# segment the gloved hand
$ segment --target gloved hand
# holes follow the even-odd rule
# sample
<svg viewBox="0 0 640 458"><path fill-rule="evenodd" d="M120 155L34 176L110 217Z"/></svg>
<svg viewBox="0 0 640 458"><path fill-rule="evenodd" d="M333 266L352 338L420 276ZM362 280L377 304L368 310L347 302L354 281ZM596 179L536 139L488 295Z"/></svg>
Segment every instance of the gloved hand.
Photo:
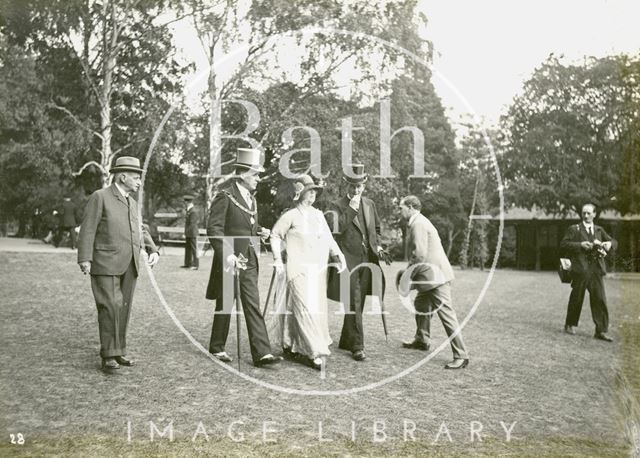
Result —
<svg viewBox="0 0 640 458"><path fill-rule="evenodd" d="M391 265L392 261L391 254L390 256L389 252L383 249L378 250L378 255L379 259L386 263L386 265Z"/></svg>

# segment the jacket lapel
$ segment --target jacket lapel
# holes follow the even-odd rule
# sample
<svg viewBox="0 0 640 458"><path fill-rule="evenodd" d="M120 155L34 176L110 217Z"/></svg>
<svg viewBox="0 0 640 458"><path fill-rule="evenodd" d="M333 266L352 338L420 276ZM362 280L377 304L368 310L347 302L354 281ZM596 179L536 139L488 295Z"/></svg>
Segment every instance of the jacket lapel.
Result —
<svg viewBox="0 0 640 458"><path fill-rule="evenodd" d="M114 195L118 201L119 201L127 207L129 207L128 203L124 197L120 192L116 186L114 182L111 186L111 189Z"/></svg>
<svg viewBox="0 0 640 458"><path fill-rule="evenodd" d="M246 207L246 202L240 191L236 182L231 185L231 192L237 202ZM243 216L251 227L254 227L251 223L250 216L248 213L240 209L238 210ZM256 201L252 197L252 201ZM254 221L258 219L254 218Z"/></svg>

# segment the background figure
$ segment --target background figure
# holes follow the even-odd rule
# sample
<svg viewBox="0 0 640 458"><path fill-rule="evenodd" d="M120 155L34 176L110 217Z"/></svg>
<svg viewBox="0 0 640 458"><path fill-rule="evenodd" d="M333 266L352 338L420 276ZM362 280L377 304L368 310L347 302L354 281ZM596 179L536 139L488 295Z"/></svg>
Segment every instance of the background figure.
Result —
<svg viewBox="0 0 640 458"><path fill-rule="evenodd" d="M575 334L575 329L578 325L585 294L585 289L589 291L592 318L595 324L595 339L611 342L612 338L607 335L609 321L603 277L607 273L604 258L610 250L616 248L617 242L606 233L603 228L594 224L595 208L594 204L584 204L581 212L582 222L568 228L560 246L569 253L571 261L572 289L569 300L565 325L565 331L569 334Z"/></svg>
<svg viewBox="0 0 640 458"><path fill-rule="evenodd" d="M224 285L230 285L233 289L234 279L225 276L233 275L233 270L241 256L247 259L246 269L239 271L239 291L248 332L251 352L254 365L261 366L280 362L283 358L272 356L267 330L261 313L258 283L258 237L267 238L271 232L258 226L257 203L252 194L255 190L259 181L259 173L264 171L261 165L259 150L239 148L237 153L234 178L229 181L226 186L218 191L211 206L207 230L214 252L213 263L206 294L207 299L215 300L216 304L209 347L209 352L223 362L231 362L232 358L224 351L230 324L232 303L224 303L225 298L234 299L234 291L225 293Z"/></svg>
<svg viewBox="0 0 640 458"><path fill-rule="evenodd" d="M345 314L339 345L339 348L351 351L354 359L360 361L365 359L362 311L366 297L372 294L378 295L381 302L384 294L384 277L379 266L379 256L383 249L379 244L380 234L380 223L374 202L363 195L368 176L364 172L364 166L360 164L351 164L350 168L356 178L344 175L343 179L347 186L346 195L336 202L331 203L325 213L328 224L341 251L345 256L350 275L350 286L349 309ZM329 269L328 297L340 302L340 277L334 268ZM382 285L374 285L371 271L367 266L357 267L364 263L370 263L378 268ZM374 286L381 287L373 291Z"/></svg>
<svg viewBox="0 0 640 458"><path fill-rule="evenodd" d="M184 231L185 239L185 255L183 268L189 268L192 270L198 270L199 266L199 262L197 246L197 240L199 235L198 228L200 221L200 215L193 203L194 196L190 195L186 195L183 197L185 205L185 227Z"/></svg>
<svg viewBox="0 0 640 458"><path fill-rule="evenodd" d="M313 207L317 193L321 191L321 186L315 184L309 175L302 175L295 182L296 195L294 199L295 207L287 211L278 219L271 232L271 246L274 258L274 266L278 275L285 275L285 270L281 253L284 240L287 254L286 274L287 284L287 300L286 313L281 313L282 325L282 343L285 353L302 356L309 365L319 370L322 365L321 357L330 355L329 346L332 342L329 332L327 302L327 278L326 271L329 255L338 257L341 261L342 268L346 267L346 261L331 233L322 212Z"/></svg>
<svg viewBox="0 0 640 458"><path fill-rule="evenodd" d="M115 174L113 182L109 187L94 192L88 201L80 231L78 255L78 263L82 272L91 274L91 285L97 308L101 349L102 367L106 370L118 369L121 365L132 366L133 362L126 358L126 336L133 296L139 271L139 257L141 248L145 249L149 255L149 265L154 266L158 260L158 251L147 231L139 224L137 202L130 196L140 188L142 171L138 158L124 156L117 159L115 165L110 171Z"/></svg>
<svg viewBox="0 0 640 458"><path fill-rule="evenodd" d="M469 359L460 333L451 339L452 334L460 329L455 312L452 307L451 289L450 284L454 277L453 271L442 246L438 232L430 221L420 213L421 203L415 195L402 198L399 205L402 218L407 221L405 245L405 254L411 274L399 272L398 281L402 275L405 281L400 281L399 290L402 295L408 294L408 289L404 283L409 281L425 283L412 285L418 292L414 302L415 309L416 331L413 341L403 343L403 347L427 351L430 347L430 332L431 316L436 312L445 329L447 336L451 338L450 342L454 357L453 361L446 365L445 369L461 369L468 365Z"/></svg>
<svg viewBox="0 0 640 458"><path fill-rule="evenodd" d="M60 213L60 220L59 231L56 240L56 247L61 243L64 237L65 233L69 233L71 246L72 250L76 248L76 232L75 230L78 225L77 220L77 208L70 196L65 196L63 200L62 207Z"/></svg>

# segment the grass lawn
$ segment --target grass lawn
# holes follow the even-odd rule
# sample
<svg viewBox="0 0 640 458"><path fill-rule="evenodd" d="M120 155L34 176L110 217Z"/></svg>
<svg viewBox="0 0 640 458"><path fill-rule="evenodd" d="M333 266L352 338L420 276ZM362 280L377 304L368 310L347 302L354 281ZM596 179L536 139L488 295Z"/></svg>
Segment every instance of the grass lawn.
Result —
<svg viewBox="0 0 640 458"><path fill-rule="evenodd" d="M481 303L462 332L472 361L464 371L445 371L442 366L452 358L448 345L411 373L373 389L338 395L303 395L269 389L231 373L199 351L172 321L155 293L146 270L139 279L128 335L129 355L139 363L109 376L99 370L97 319L88 277L81 276L73 254L0 253L1 329L2 442L0 455L120 456L169 455L260 456L376 456L392 454L406 456L629 456L637 426L640 394L640 284L634 276L606 279L613 344L594 340L588 302L585 306L577 336L562 333L569 287L560 283L555 273L497 271ZM400 348L401 341L413 337L414 321L390 288L386 301L390 339L386 343L379 315L365 314L365 343L369 359L359 364L337 346L342 320L337 304L330 303L330 329L334 342L325 377L310 368L290 362L262 370L251 365L246 329L243 321L241 371L249 377L287 389L333 391L365 386L395 375L421 361L427 354ZM164 255L154 273L169 307L194 339L207 348L213 307L203 298L212 258L203 258L201 271L180 270L181 257ZM454 306L461 321L468 314L487 279L488 272L458 271L453 288ZM432 324L433 349L446 338L437 317ZM265 260L261 273L261 294L264 302L271 272ZM227 349L235 357L235 323L233 319ZM21 433L25 439L24 445L10 444L10 435ZM401 264L384 268L389 284ZM471 440L472 428L480 435Z"/></svg>

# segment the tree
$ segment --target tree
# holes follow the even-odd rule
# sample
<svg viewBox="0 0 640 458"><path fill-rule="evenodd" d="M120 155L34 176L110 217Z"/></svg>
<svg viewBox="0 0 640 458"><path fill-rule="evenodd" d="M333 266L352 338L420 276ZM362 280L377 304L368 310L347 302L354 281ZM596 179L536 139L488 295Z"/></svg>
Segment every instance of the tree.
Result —
<svg viewBox="0 0 640 458"><path fill-rule="evenodd" d="M584 202L591 201L603 209L614 208L623 214L640 211L640 188L637 181L640 168L640 56L633 57L622 55L598 59L590 58L580 65L564 64L552 54L534 73L524 86L522 94L516 97L502 123L508 145L501 158L501 167L504 173L506 189L518 205L529 208L535 205L547 211L564 214L570 210L578 211Z"/></svg>
<svg viewBox="0 0 640 458"><path fill-rule="evenodd" d="M86 149L75 158L76 177L89 167L95 167L99 172L102 185L107 186L111 162L118 155L125 152L131 154L133 147L147 141L150 131L159 121L159 117L166 111L171 95L180 89L180 79L184 71L174 58L171 37L167 32L166 22L159 25L159 19L169 3L147 0L134 1L121 0L85 1L77 0L27 1L8 3L3 11L4 23L3 32L15 43L19 44L36 55L42 65L50 67L59 91L51 95L45 106L58 112L89 136ZM62 71L54 67L62 63Z"/></svg>
<svg viewBox="0 0 640 458"><path fill-rule="evenodd" d="M288 95L296 94L296 98L289 99L275 118L269 118L269 129L263 131L262 136L253 136L254 146L264 142L275 131L282 132L281 126L300 125L292 122L295 108L315 96L326 96L337 90L335 74L347 65L357 65L361 73L360 82L380 81L384 64L396 60L398 53L392 49L386 49L374 40L337 33L333 35L318 33L310 37L298 36L286 46L298 46L304 49L304 56L299 65L300 76L297 80L273 77L280 72L285 73L277 64L278 42L270 39L278 34L300 30L310 25L368 33L399 43L415 52L424 44L418 37L414 1L380 3L352 2L329 0L314 2L299 0L288 2L269 0L253 1L241 5L228 1L220 1L212 4L201 0L192 0L185 3L185 11L190 13L209 62L207 97L209 121L209 149L208 198L212 197L221 181L222 166L232 162L231 151L222 141L221 118L228 113L228 107L222 106L222 99L246 92L254 84L269 81L274 86L292 83L295 87ZM223 82L213 63L231 48L246 45L244 56ZM384 58L372 65L371 55L377 52ZM279 159L276 153L272 158Z"/></svg>

